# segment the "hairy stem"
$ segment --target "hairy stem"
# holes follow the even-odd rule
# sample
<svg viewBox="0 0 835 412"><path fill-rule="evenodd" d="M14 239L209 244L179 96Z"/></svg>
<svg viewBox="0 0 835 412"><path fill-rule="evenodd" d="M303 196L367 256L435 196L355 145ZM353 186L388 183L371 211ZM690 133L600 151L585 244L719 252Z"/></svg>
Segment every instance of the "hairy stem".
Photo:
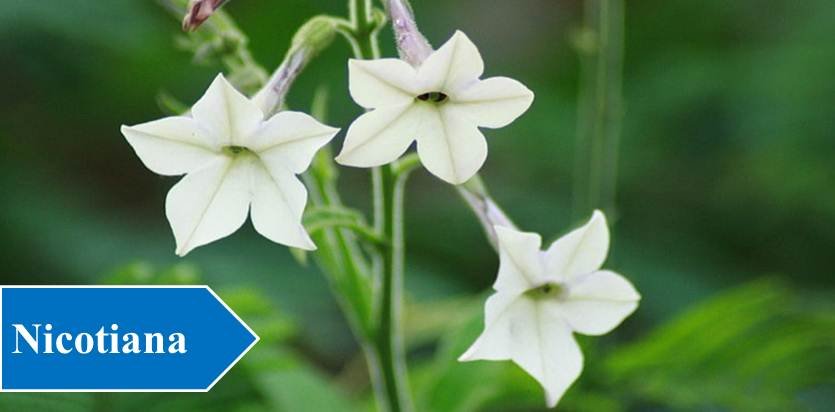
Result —
<svg viewBox="0 0 835 412"><path fill-rule="evenodd" d="M581 57L580 86L574 184L574 219L586 218L594 209L602 209L608 216L615 217L615 208L617 159L622 115L622 84L624 9L623 0L585 0L584 29L579 37L578 47Z"/></svg>
<svg viewBox="0 0 835 412"><path fill-rule="evenodd" d="M417 28L413 12L409 3L405 0L391 0L386 2L387 13L390 17L394 33L398 51L402 59L414 66L418 66L432 53L433 49L427 40Z"/></svg>

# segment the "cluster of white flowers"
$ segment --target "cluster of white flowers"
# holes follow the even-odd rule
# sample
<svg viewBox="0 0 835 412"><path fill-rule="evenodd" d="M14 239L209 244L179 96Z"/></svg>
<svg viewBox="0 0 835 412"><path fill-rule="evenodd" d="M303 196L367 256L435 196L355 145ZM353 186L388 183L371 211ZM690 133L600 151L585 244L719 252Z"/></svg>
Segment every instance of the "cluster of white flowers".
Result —
<svg viewBox="0 0 835 412"><path fill-rule="evenodd" d="M305 172L316 151L332 139L339 130L325 126L304 113L283 111L267 119L257 103L241 94L220 75L191 109L191 116L170 117L134 126L123 126L122 132L146 166L160 175L188 175L167 195L166 212L177 242L177 254L184 255L194 248L229 235L242 225L250 208L254 226L258 232L277 243L305 249L316 248L300 224L307 196L305 188L293 175ZM480 52L465 34L457 31L451 39L416 68L399 59L354 60L349 61L349 86L352 97L362 106L372 110L362 115L349 127L342 150L336 159L340 164L361 167L374 167L393 162L403 155L415 139L420 160L431 173L452 184L464 183L476 174L487 158L487 142L477 127L496 128L506 126L526 111L533 101L533 93L519 82L502 76L480 80L484 67Z"/></svg>
<svg viewBox="0 0 835 412"><path fill-rule="evenodd" d="M145 166L161 175L186 175L168 194L165 210L177 243L176 253L182 256L197 247L234 233L250 214L255 229L267 238L283 245L311 250L316 248L301 223L308 193L296 176L308 168L315 153L339 132L300 112L282 111L267 119L257 104L240 93L219 75L186 116L169 117L135 126L123 126L122 132ZM518 81L502 77L480 79L485 68L479 51L466 35L457 31L450 40L415 67L400 59L352 60L348 64L351 97L369 111L358 118L349 128L337 162L348 166L375 167L396 161L416 141L419 158L428 171L448 183L462 184L474 176L487 159L487 143L479 128L503 128L529 109L535 95ZM494 295L486 303L486 329L460 360L512 360L540 382L546 390L548 404L553 406L582 371L582 355L571 333L598 335L610 331L636 308L639 296L629 282L614 272L599 270L608 252L609 235L604 216L596 211L590 222L555 242L543 253L539 235L496 226L501 262Z"/></svg>

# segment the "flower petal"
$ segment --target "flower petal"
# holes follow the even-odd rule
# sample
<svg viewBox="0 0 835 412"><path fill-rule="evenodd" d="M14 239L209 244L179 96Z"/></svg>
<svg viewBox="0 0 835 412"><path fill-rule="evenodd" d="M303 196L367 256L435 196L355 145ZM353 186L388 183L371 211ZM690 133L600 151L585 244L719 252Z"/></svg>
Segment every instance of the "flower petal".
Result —
<svg viewBox="0 0 835 412"><path fill-rule="evenodd" d="M524 113L532 104L534 97L533 92L516 80L504 77L495 77L476 82L460 90L453 92L450 96L450 104L458 108L462 114L468 116L481 127L498 128L506 126Z"/></svg>
<svg viewBox="0 0 835 412"><path fill-rule="evenodd" d="M253 196L251 208L251 216L254 228L262 235L274 242L293 247L309 250L316 250L315 246L302 225L302 217L307 198L307 193L306 189L296 176L285 169L260 162L255 162L252 175L253 189Z"/></svg>
<svg viewBox="0 0 835 412"><path fill-rule="evenodd" d="M609 332L617 326L637 308L640 296L634 287L627 279L616 273L604 270L577 277L570 282L568 286L569 293L567 298L559 303L556 309L563 315L573 330L586 335L601 335Z"/></svg>
<svg viewBox="0 0 835 412"><path fill-rule="evenodd" d="M569 327L560 317L550 316L539 303L514 293L497 292L488 299L485 311L485 330L471 347L460 357L458 361L487 360L502 360L511 359L541 384L546 392L546 400L549 406L553 407L579 375L582 369L583 357Z"/></svg>
<svg viewBox="0 0 835 412"><path fill-rule="evenodd" d="M518 293L497 292L489 297L485 304L485 328L483 332L465 353L458 358L459 361L488 360L511 360L513 344L512 322L525 320L516 317L518 308L510 308L523 298Z"/></svg>
<svg viewBox="0 0 835 412"><path fill-rule="evenodd" d="M500 260L499 272L493 287L496 291L515 292L520 293L540 285L542 276L541 245L541 236L535 233L522 232L514 229L501 226L494 226L497 235Z"/></svg>
<svg viewBox="0 0 835 412"><path fill-rule="evenodd" d="M261 125L264 115L260 108L237 90L220 73L214 80L205 93L192 107L192 114L194 118L213 140L216 146L236 145L241 146L246 146L246 139Z"/></svg>
<svg viewBox="0 0 835 412"><path fill-rule="evenodd" d="M582 370L583 362L583 355L572 335L571 329L561 318L547 315L541 303L527 302L531 309L526 309L529 313L523 322L518 322L514 328L514 336L513 361L534 378L542 385L546 393L546 402L549 407L554 407L570 386L579 376Z"/></svg>
<svg viewBox="0 0 835 412"><path fill-rule="evenodd" d="M121 131L138 156L148 169L160 175L180 175L193 171L209 163L219 155L198 129L197 123L191 118L178 116L165 118L133 126L122 126Z"/></svg>
<svg viewBox="0 0 835 412"><path fill-rule="evenodd" d="M605 217L602 212L596 210L587 224L571 232L555 241L545 253L546 273L550 276L556 276L562 280L566 280L578 275L591 273L599 269L605 260L608 252L609 242L609 233Z"/></svg>
<svg viewBox="0 0 835 412"><path fill-rule="evenodd" d="M309 166L316 152L333 138L339 130L322 124L312 117L304 113L292 111L282 111L267 120L249 139L249 148L257 153L262 160L273 165L283 167L296 174L304 172Z"/></svg>
<svg viewBox="0 0 835 412"><path fill-rule="evenodd" d="M367 109L395 105L401 105L411 102L419 94L415 88L416 84L416 71L410 64L398 59L390 58L386 59L366 60L349 59L349 91L355 102Z"/></svg>
<svg viewBox="0 0 835 412"><path fill-rule="evenodd" d="M206 167L188 174L169 191L166 201L166 215L173 230L177 245L176 254L183 256L195 248L227 236L237 230L246 220L250 198L249 191L249 173L250 165L248 159L240 157L233 159L224 156Z"/></svg>
<svg viewBox="0 0 835 412"><path fill-rule="evenodd" d="M420 104L428 108L417 139L417 150L422 163L434 175L451 184L462 184L474 176L486 161L488 148L485 138L474 124L445 107L436 109L426 104Z"/></svg>
<svg viewBox="0 0 835 412"><path fill-rule="evenodd" d="M424 115L425 110L420 105L410 104L376 109L364 114L354 121L349 128L341 152L335 159L338 163L349 166L364 167L373 167L392 162L401 156L409 147L416 136Z"/></svg>
<svg viewBox="0 0 835 412"><path fill-rule="evenodd" d="M463 87L476 80L482 75L484 68L483 60L477 48L467 36L462 31L457 31L450 39L426 59L419 68L417 74L421 92L444 92L448 94L457 89Z"/></svg>

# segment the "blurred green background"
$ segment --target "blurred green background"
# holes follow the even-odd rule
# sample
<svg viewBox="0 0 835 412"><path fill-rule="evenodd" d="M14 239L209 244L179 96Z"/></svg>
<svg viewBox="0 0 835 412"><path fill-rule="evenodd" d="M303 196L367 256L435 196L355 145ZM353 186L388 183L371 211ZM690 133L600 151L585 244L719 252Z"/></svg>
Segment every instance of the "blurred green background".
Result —
<svg viewBox="0 0 835 412"><path fill-rule="evenodd" d="M624 84L625 105L613 247L607 266L630 278L644 297L639 310L615 332L602 338L583 339L587 369L557 409L584 411L750 411L831 410L835 405L835 54L835 4L830 0L719 1L627 1ZM364 365L322 275L313 267L299 267L286 249L257 236L249 225L232 236L177 259L163 208L165 193L176 182L145 170L119 132L119 126L161 118L157 98L162 91L184 102L194 102L221 66L193 64L191 54L176 47L180 24L151 0L1 0L0 5L0 223L0 283L206 283L214 287L265 339L208 394L0 394L0 410L67 411L115 410L320 411L366 410L372 407ZM581 2L564 0L414 0L419 25L433 44L440 45L459 27L480 46L489 75L505 75L524 81L538 96L530 111L508 128L486 132L492 153L482 173L494 196L522 228L553 238L576 224L570 215L579 61L572 45L582 20ZM413 383L420 411L479 411L540 410L544 404L541 389L512 364L452 362L480 332L482 302L495 275L498 261L475 219L450 187L420 171L411 180L407 194L407 325ZM345 2L330 0L233 0L225 9L248 35L253 55L270 70L279 63L297 26L316 13L346 15ZM345 128L361 111L347 96L347 47L340 39L301 76L288 98L291 107L308 110L314 90L322 84L330 91L328 124ZM367 209L370 186L365 171L342 169L341 190L348 203ZM395 55L389 30L380 36L385 55Z"/></svg>

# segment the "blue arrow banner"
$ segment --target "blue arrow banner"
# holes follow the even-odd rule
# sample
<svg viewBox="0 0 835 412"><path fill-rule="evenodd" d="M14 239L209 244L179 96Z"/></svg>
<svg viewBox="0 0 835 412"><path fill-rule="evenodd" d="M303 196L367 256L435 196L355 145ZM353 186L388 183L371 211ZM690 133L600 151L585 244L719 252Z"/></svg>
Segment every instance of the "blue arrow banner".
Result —
<svg viewBox="0 0 835 412"><path fill-rule="evenodd" d="M208 286L48 286L2 286L0 290L0 391L193 391L197 392L208 391L258 340L257 336Z"/></svg>

